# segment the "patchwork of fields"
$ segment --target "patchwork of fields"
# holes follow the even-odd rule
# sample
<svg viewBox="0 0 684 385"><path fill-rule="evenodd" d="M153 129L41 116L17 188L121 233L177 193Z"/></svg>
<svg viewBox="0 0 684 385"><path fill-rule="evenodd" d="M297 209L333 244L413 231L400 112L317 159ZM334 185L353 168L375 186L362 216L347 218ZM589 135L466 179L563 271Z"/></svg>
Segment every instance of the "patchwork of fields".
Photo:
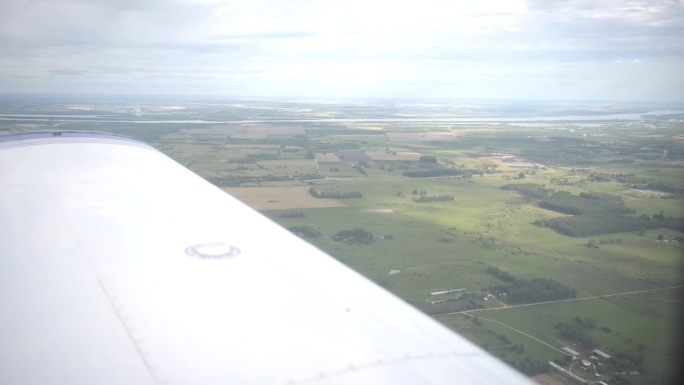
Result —
<svg viewBox="0 0 684 385"><path fill-rule="evenodd" d="M660 199L647 195L635 195L627 184L614 180L598 182L591 177L600 173L641 175L681 186L682 170L666 162L642 161L622 164L615 160L606 167L604 153L584 150L583 155L569 153L566 139L541 143L526 133L474 131L476 138L464 133L450 136L442 132L405 132L387 133L385 142L378 142L376 136L344 135L337 130L327 139L324 130L307 129L308 133L315 132L316 140L298 151L300 157L253 161L261 171L292 179L275 182L244 181L240 187L230 187L227 191L287 227L310 226L322 235L308 240L455 330L465 334L498 356L531 374L541 371L563 383L569 380L549 371L545 363L551 360L564 363L568 354L558 350L567 345L589 356L591 347L599 347L622 358L596 370L604 379L625 368L641 371L639 376L617 379L623 383L646 384L670 370L667 363L682 355L669 342L681 319L682 289L659 290L601 298L606 295L675 287L684 284L680 228L665 228L574 238L534 225L535 221L566 217L563 213L544 209L515 191L501 190L505 184L530 183L576 194L589 191L603 192L617 196L638 215L655 215L661 210L676 218L684 217L683 196L666 192ZM507 298L493 292L507 283L487 273L488 266L495 266L523 280L548 279L573 287L581 300L507 309ZM339 231L361 228L373 232L375 240L369 244L349 244L333 240ZM559 332L559 325L571 325L586 317L596 326L581 329L585 345ZM322 191L362 194L355 199L318 199L309 194L310 185ZM415 178L405 177L407 171L426 171L451 168L458 173ZM431 297L429 293L457 289L464 288L467 294L450 294ZM511 135L511 143L504 146L496 135ZM452 196L454 200L442 201L416 198ZM303 214L297 218L283 215L293 210ZM567 152L568 165L559 153ZM599 246L588 247L591 238ZM658 168L657 173L643 171ZM225 170L230 173L248 172Z"/></svg>
<svg viewBox="0 0 684 385"><path fill-rule="evenodd" d="M287 227L311 226L319 235L310 241L440 321L475 340L490 351L528 373L548 372L547 361L565 362L564 345L591 356L590 348L598 347L622 358L595 371L607 379L623 368L640 370L641 375L617 380L625 383L646 384L669 370L668 362L682 357L669 338L676 332L684 290L675 288L684 284L681 228L658 228L575 238L532 224L536 221L567 217L564 213L541 208L537 202L514 191L501 190L506 184L532 184L577 195L583 192L600 192L616 196L637 215L653 216L661 211L675 218L684 218L683 196L677 193L636 194L631 186L615 177L598 182L595 174L640 176L645 184L658 180L681 189L683 170L670 162L648 159L625 163L616 155L607 163L605 152L592 150L592 141L566 131L556 139L540 141L544 129L508 131L501 129L459 131L408 131L405 126L397 133L387 124L385 139L378 141L377 127L371 136L360 135L357 127L347 137L339 127L327 137L325 129L306 128L313 141L299 137L282 140L274 160L256 136L253 143L230 144L235 140L245 140L244 134L227 137L224 147L234 153L221 156L247 163L244 153L252 154L254 161L239 168L217 167L212 172L251 177L225 190ZM500 290L508 283L486 272L493 265L522 280L546 279L572 287L580 300L514 308ZM350 244L333 240L337 232L361 228L375 234L371 244ZM593 328L581 328L582 341L558 331L577 323L575 319L591 319ZM310 187L339 194L360 193L354 199L319 199L309 194ZM428 293L465 288L464 292L432 296ZM195 170L211 178L211 171L195 163ZM562 383L569 380L551 372L546 375ZM279 129L260 127L267 138ZM406 177L412 172L423 172L425 177ZM258 175L274 177L274 181L253 178ZM648 140L669 140L666 134ZM641 294L609 295L646 290ZM288 216L295 209L298 216Z"/></svg>
<svg viewBox="0 0 684 385"><path fill-rule="evenodd" d="M553 360L566 367L573 365L563 347L570 347L587 360L596 347L614 357L595 365L594 373L573 369L580 377L596 376L613 384L666 383L673 364L683 360L682 348L676 345L684 306L684 144L681 139L682 121L665 120L647 123L616 123L585 127L574 124L529 127L486 124L461 126L436 122L384 122L222 123L198 125L159 124L153 127L130 124L99 125L96 129L139 136L235 197L303 237L336 258L530 375L544 373L546 382L570 383L546 363ZM297 118L353 115L354 106L306 106L297 110ZM539 223L594 223L606 221L589 236L564 236L563 228ZM636 218L645 226L625 231L611 231ZM373 234L359 242L337 234ZM64 123L61 128L88 129L85 123ZM625 209L618 215L599 211L608 207ZM640 371L636 376L615 376L622 371ZM259 112L270 117L273 111L262 105ZM572 210L596 210L576 215ZM4 129L18 130L10 121ZM611 205L595 202L610 199Z"/></svg>

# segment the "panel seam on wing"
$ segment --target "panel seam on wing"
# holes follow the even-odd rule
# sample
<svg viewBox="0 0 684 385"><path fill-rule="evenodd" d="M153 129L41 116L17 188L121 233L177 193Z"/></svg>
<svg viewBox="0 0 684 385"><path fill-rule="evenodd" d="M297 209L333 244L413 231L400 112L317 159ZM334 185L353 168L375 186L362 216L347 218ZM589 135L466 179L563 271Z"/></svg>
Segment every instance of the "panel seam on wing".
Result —
<svg viewBox="0 0 684 385"><path fill-rule="evenodd" d="M100 277L93 267L93 272L98 283L109 303L112 309L116 315L126 334L133 345L138 355L154 383L159 385L161 383L154 373L152 365L148 361L141 347L136 340L132 330L129 327L115 302L114 298L110 294Z"/></svg>
<svg viewBox="0 0 684 385"><path fill-rule="evenodd" d="M332 377L340 377L352 373L361 371L370 370L382 367L396 365L414 361L427 360L439 358L458 357L470 357L481 356L482 354L478 352L462 352L448 351L450 352L434 353L429 353L418 355L406 355L400 358L385 360L378 360L378 361L361 365L351 365L348 367L337 371L325 372L321 372L316 376L295 380L291 380L286 383L293 385L297 384L314 383L326 380Z"/></svg>
<svg viewBox="0 0 684 385"><path fill-rule="evenodd" d="M94 276L97 283L124 331L134 348L154 384L160 385L162 383L154 373L153 367L147 359L141 347L136 340L132 330L126 322L125 318L121 312L120 308L117 304L115 298L107 288L101 276L98 272L95 262L92 258L86 257L86 262L89 270ZM71 231L80 246L82 243L76 231ZM64 222L65 226L72 228L71 224L66 219Z"/></svg>

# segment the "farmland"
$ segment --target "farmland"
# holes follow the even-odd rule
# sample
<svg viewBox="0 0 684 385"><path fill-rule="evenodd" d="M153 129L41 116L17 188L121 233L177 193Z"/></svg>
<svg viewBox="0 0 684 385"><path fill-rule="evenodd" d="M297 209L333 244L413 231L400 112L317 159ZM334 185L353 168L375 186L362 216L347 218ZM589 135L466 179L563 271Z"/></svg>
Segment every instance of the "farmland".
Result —
<svg viewBox="0 0 684 385"><path fill-rule="evenodd" d="M544 373L563 383L571 381L554 372L547 362L554 360L568 367L562 348L568 346L588 357L594 347L617 357L596 369L613 383L636 384L666 383L673 364L684 358L681 349L673 344L682 321L684 266L684 162L683 115L613 120L577 121L558 120L557 109L547 122L433 120L455 110L459 116L472 113L467 106L451 105L424 107L418 104L366 103L331 104L295 102L236 101L222 105L188 104L185 115L203 118L201 123L166 123L160 105L150 104L137 107L157 112L154 123L80 121L33 122L27 117L3 120L0 127L7 132L34 129L83 129L121 133L143 139L203 177L287 228L310 229L307 240L398 296L530 375ZM573 288L574 296L544 304L518 306L508 298L517 285L539 283ZM593 225L591 236L543 223L571 222L582 231ZM629 219L644 224L628 230L613 230ZM340 234L362 234L364 242L349 242ZM639 371L639 376L614 376L620 371ZM534 107L536 119L547 111L545 106ZM422 116L424 120L401 121L400 116ZM631 116L635 107L623 106L621 112ZM20 107L4 106L7 111L20 114ZM104 112L112 110L110 105L94 106ZM599 214L606 222L587 219ZM463 291L432 295L436 292L463 289ZM40 106L50 112L60 106Z"/></svg>

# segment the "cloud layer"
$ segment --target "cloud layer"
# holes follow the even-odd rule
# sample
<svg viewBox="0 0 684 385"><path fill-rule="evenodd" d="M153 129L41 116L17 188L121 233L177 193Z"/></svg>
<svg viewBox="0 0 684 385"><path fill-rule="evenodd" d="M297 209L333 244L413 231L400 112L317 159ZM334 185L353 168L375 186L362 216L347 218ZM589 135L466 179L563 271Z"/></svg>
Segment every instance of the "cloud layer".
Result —
<svg viewBox="0 0 684 385"><path fill-rule="evenodd" d="M684 100L684 6L678 1L559 0L521 1L513 0L465 2L447 0L393 1L353 0L335 1L313 0L3 0L0 7L0 92L134 93L251 96L395 97L412 98L602 100Z"/></svg>

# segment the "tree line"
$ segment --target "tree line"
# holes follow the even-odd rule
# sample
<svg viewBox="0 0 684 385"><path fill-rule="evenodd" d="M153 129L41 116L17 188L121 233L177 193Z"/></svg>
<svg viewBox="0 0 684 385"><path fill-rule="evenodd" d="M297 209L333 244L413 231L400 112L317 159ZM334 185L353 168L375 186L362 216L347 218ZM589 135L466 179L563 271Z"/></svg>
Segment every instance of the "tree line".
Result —
<svg viewBox="0 0 684 385"><path fill-rule="evenodd" d="M539 302L576 298L576 288L561 284L554 280L548 279L536 278L531 280L521 279L517 279L507 290L507 298L509 303L513 304Z"/></svg>
<svg viewBox="0 0 684 385"><path fill-rule="evenodd" d="M677 196L684 196L684 188L672 185L664 182L658 181L654 181L643 185L637 185L631 186L632 188L643 189L656 190L658 191L670 193Z"/></svg>
<svg viewBox="0 0 684 385"><path fill-rule="evenodd" d="M512 274L501 269L495 266L490 266L486 269L487 273L491 274L504 281L510 282L514 282L517 278Z"/></svg>
<svg viewBox="0 0 684 385"><path fill-rule="evenodd" d="M587 326L577 322L563 322L555 325L554 328L558 331L561 336L570 340L574 341L578 343L583 347L587 349L593 349L595 346L595 340L589 335L585 331L585 329L593 329L593 327L587 327Z"/></svg>
<svg viewBox="0 0 684 385"><path fill-rule="evenodd" d="M626 207L622 201L618 201L605 199L596 199L579 196L574 195L566 191L559 191L539 201L537 206L550 210L572 215L592 214L613 215L633 214L637 211Z"/></svg>
<svg viewBox="0 0 684 385"><path fill-rule="evenodd" d="M415 202L427 202L448 201L454 201L455 197L452 195L434 195L430 196L424 195L420 195L422 196L416 196L412 197L412 201Z"/></svg>
<svg viewBox="0 0 684 385"><path fill-rule="evenodd" d="M584 192L577 196L565 191L555 191L544 187L543 185L529 184L511 184L502 186L501 189L516 191L533 201L537 201L539 207L571 215L573 217L566 217L538 220L533 223L539 226L551 228L564 235L575 237L582 237L631 231L642 231L664 227L679 231L684 230L684 219L667 217L661 212L652 216L646 216L634 217L627 214L634 214L636 210L626 207L620 196L597 192Z"/></svg>
<svg viewBox="0 0 684 385"><path fill-rule="evenodd" d="M534 199L542 199L547 197L555 191L552 189L548 189L541 185L530 183L524 183L520 184L508 184L501 187L502 190L516 191L526 197Z"/></svg>
<svg viewBox="0 0 684 385"><path fill-rule="evenodd" d="M507 302L513 304L550 301L564 299L575 298L577 294L575 288L570 286L564 285L554 280L541 278L527 279L520 278L495 266L488 266L487 272L506 282L513 283L507 286L497 286L494 290L507 292Z"/></svg>
<svg viewBox="0 0 684 385"><path fill-rule="evenodd" d="M647 216L635 217L623 215L591 215L580 215L572 217L568 217L538 220L533 223L539 226L551 228L562 234L573 237L583 237L614 233L633 231L642 231L664 227L679 231L684 230L684 221L680 218L665 218L659 219Z"/></svg>
<svg viewBox="0 0 684 385"><path fill-rule="evenodd" d="M287 230L300 237L301 238L319 238L322 234L321 232L308 225L301 226L295 226L287 227Z"/></svg>
<svg viewBox="0 0 684 385"><path fill-rule="evenodd" d="M355 199L364 197L362 193L358 191L348 191L344 192L338 191L323 191L319 190L312 186L309 189L309 194L315 198L324 199Z"/></svg>
<svg viewBox="0 0 684 385"><path fill-rule="evenodd" d="M601 200L616 202L623 202L622 197L607 193L599 192L581 192L580 197L588 199Z"/></svg>
<svg viewBox="0 0 684 385"><path fill-rule="evenodd" d="M350 244L369 244L374 242L374 234L367 230L360 228L357 228L349 230L343 230L334 235L332 239L339 242L344 242Z"/></svg>
<svg viewBox="0 0 684 385"><path fill-rule="evenodd" d="M653 190L669 193L678 196L684 196L684 188L664 182L655 180L648 178L639 177L633 173L625 174L621 173L617 174L606 174L592 173L589 177L590 180L600 182L607 182L615 180L618 182L625 184L630 188Z"/></svg>

